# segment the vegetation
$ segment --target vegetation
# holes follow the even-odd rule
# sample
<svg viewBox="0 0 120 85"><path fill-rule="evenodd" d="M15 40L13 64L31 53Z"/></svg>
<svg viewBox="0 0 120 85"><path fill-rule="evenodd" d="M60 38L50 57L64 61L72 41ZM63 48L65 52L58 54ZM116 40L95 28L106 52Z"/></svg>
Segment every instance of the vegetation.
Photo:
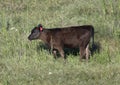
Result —
<svg viewBox="0 0 120 85"><path fill-rule="evenodd" d="M120 19L120 0L0 0L0 85L119 85L120 83L120 44L119 46L120 40ZM84 62L79 62L79 54L77 55L68 54L68 59L67 57L68 63L64 64L61 58L54 60L52 55L48 51L43 48L43 43L39 40L30 42L27 38L30 32L33 27L40 23L44 25L43 26L47 28L62 27L76 25L92 24L95 28L95 42L100 44L101 48L99 53L96 52L93 57L91 57L88 63Z"/></svg>

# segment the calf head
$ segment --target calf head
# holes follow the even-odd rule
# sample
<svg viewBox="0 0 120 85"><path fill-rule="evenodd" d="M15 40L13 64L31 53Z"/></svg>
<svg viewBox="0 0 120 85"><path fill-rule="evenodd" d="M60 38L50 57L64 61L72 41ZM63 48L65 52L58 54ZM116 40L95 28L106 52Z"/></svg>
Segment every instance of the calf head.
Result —
<svg viewBox="0 0 120 85"><path fill-rule="evenodd" d="M40 35L43 30L42 25L40 23L38 26L33 28L31 31L31 33L28 37L29 40L34 40L39 39Z"/></svg>

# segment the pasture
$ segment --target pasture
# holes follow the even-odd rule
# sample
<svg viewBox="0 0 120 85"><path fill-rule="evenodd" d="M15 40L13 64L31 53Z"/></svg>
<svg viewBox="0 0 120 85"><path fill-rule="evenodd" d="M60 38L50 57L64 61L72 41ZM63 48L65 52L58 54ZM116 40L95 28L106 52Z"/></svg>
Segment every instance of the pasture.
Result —
<svg viewBox="0 0 120 85"><path fill-rule="evenodd" d="M120 0L0 0L0 85L119 85L120 83ZM79 62L79 52L77 55L73 55L71 52L67 54L67 62L68 63L64 64L61 58L54 60L53 55L46 50L42 41L38 40L30 42L27 38L30 33L31 29L39 24L39 23L43 24L43 27L50 28L61 27L90 24L94 26L95 30L95 42L100 44L100 52L95 52L92 58L90 58L89 62Z"/></svg>

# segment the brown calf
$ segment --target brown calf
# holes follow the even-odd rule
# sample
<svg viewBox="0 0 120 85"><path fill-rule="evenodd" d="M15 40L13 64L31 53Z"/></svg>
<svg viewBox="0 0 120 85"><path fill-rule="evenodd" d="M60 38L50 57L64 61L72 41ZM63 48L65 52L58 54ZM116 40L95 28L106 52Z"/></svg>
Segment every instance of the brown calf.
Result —
<svg viewBox="0 0 120 85"><path fill-rule="evenodd" d="M37 25L39 26L33 28L30 35L29 35L28 39L31 40L42 39L40 40L44 41L44 43L48 45L52 50L54 57L56 57L56 52L58 51L63 58L65 59L64 51L63 49L64 47L73 48L79 48L80 52L80 58L81 60L84 56L85 57L87 61L90 55L89 46L90 39L92 38L92 44L94 44L94 30L93 26L89 25L78 26L74 26L61 28L57 28L47 29L43 28L41 24Z"/></svg>

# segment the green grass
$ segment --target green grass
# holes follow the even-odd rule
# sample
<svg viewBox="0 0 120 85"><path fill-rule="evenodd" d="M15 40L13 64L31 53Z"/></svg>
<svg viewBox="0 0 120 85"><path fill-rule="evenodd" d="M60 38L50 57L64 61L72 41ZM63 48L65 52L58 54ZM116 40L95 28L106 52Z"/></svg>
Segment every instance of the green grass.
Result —
<svg viewBox="0 0 120 85"><path fill-rule="evenodd" d="M120 45L119 46L120 40L120 20L119 22L120 16L120 0L114 0L116 1L110 0L1 0L0 3L0 85L119 85L120 83ZM27 38L30 32L33 27L39 24L40 22L44 27L49 28L77 25L92 24L95 28L95 42L99 42L101 46L100 53L96 53L91 58L88 63L79 61L79 55L75 56L71 54L67 55L68 56L66 65L61 58L54 60L52 55L48 51L43 48L39 48L44 44L39 40L30 42Z"/></svg>

